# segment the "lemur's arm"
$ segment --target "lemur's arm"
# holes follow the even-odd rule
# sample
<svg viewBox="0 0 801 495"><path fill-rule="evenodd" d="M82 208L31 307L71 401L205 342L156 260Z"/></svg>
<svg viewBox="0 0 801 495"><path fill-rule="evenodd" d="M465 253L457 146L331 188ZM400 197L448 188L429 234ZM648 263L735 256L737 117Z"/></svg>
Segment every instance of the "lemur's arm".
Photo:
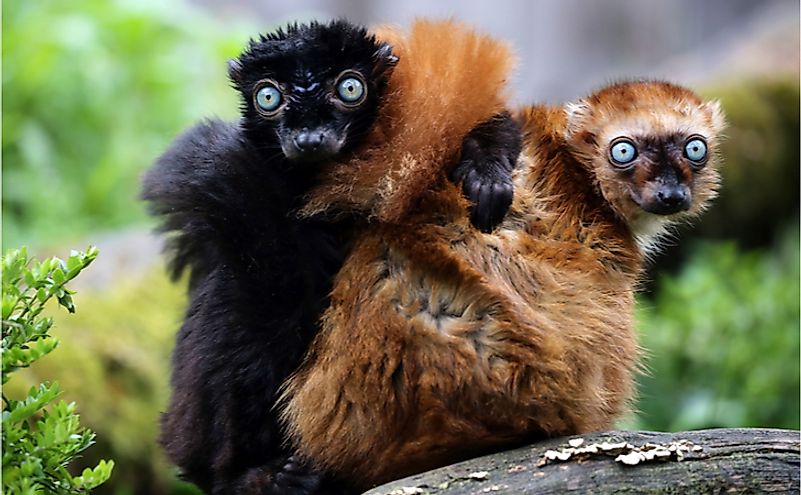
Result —
<svg viewBox="0 0 801 495"><path fill-rule="evenodd" d="M484 232L492 231L503 219L512 203L513 197L512 174L522 148L522 133L520 125L508 112L504 112L477 126L466 135L463 141L460 162L451 172L449 178L456 183L461 182L464 193L471 202L471 223Z"/></svg>

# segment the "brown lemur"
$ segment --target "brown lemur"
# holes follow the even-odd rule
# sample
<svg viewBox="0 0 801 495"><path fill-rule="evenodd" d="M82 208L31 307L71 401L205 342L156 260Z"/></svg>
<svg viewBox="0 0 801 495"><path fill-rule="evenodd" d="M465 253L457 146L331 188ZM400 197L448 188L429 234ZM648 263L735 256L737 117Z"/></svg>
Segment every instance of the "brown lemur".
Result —
<svg viewBox="0 0 801 495"><path fill-rule="evenodd" d="M323 325L299 371L288 382L283 395L283 420L299 454L308 462L364 488L469 457L542 438L609 429L631 401L639 351L633 324L634 292L645 256L669 224L697 216L715 195L719 179L715 161L724 120L716 102L706 102L687 89L664 82L628 82L611 85L571 105L526 107L518 113L525 135L523 152L514 175L515 197L511 210L493 234L471 228L458 187L443 180L399 220L373 224L361 233L335 281L330 305L323 317Z"/></svg>
<svg viewBox="0 0 801 495"><path fill-rule="evenodd" d="M511 62L507 48L456 23L417 23L409 34L389 30L377 36L358 26L341 21L290 26L251 41L244 53L230 63L229 74L242 99L242 120L230 123L213 118L181 134L144 177L143 195L168 234L173 275L189 272L189 306L173 352L172 397L162 420L161 441L171 461L180 467L183 476L209 494L238 493L271 494L339 492L345 488L296 461L279 426L275 404L283 380L296 369L318 329L318 319L327 304L333 278L349 248L350 231L358 228L358 215L385 218L404 212L398 198L414 203L412 191L423 191L440 171L454 169L467 178L463 189L471 199L473 224L487 231L502 218L512 200L511 170L520 149L519 125L504 112L504 84ZM363 199L364 211L348 216L297 215L311 189L324 185L350 188L352 178L378 195ZM394 212L371 209L376 199L393 199ZM478 145L458 155L464 136ZM482 146L493 135L506 146ZM401 182L386 181L389 174Z"/></svg>

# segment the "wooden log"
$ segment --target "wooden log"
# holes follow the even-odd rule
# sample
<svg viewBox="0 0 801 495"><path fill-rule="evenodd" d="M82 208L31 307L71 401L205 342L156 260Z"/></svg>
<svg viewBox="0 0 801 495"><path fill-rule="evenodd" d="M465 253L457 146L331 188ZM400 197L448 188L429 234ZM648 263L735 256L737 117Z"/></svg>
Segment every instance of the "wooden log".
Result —
<svg viewBox="0 0 801 495"><path fill-rule="evenodd" d="M793 430L738 428L734 429L714 429L673 433L610 431L550 440L529 446L474 459L395 481L370 490L364 495L404 495L529 494L668 493L685 494L710 493L799 493L801 434ZM570 457L566 460L544 461L547 450L550 457ZM623 459L629 462L640 461L635 465L623 464Z"/></svg>

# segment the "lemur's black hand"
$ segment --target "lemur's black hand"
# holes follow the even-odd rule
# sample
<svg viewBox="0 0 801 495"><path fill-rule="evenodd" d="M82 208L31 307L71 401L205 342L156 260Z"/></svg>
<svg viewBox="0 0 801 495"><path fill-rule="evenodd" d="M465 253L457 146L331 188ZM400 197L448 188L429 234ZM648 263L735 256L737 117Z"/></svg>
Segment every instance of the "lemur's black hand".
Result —
<svg viewBox="0 0 801 495"><path fill-rule="evenodd" d="M471 202L471 221L473 225L484 232L490 232L502 221L508 211L513 199L512 173L522 148L522 139L521 128L508 112L504 112L477 126L464 137L460 163L450 172L450 179L455 183L462 182L463 192Z"/></svg>
<svg viewBox="0 0 801 495"><path fill-rule="evenodd" d="M277 459L273 464L249 469L238 481L235 485L229 488L233 490L229 493L238 493L250 495L317 495L328 494L323 485L323 475L306 467L291 456L283 459Z"/></svg>

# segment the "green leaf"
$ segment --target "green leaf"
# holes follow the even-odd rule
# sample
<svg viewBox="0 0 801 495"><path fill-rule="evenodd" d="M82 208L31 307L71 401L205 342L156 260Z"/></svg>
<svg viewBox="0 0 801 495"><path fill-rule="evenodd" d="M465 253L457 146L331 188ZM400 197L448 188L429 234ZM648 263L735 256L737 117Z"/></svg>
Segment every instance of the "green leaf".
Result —
<svg viewBox="0 0 801 495"><path fill-rule="evenodd" d="M71 254L66 261L66 265L67 271L71 273L73 272L77 273L83 266L80 255L73 250Z"/></svg>
<svg viewBox="0 0 801 495"><path fill-rule="evenodd" d="M64 292L59 296L57 298L58 302L61 306L65 308L71 313L75 313L75 307L71 296L68 292Z"/></svg>
<svg viewBox="0 0 801 495"><path fill-rule="evenodd" d="M6 348L2 354L2 379L5 384L9 378L9 374L17 369L29 366L33 362L50 352L57 347L59 341L55 338L50 336L46 336L23 346L17 346Z"/></svg>
<svg viewBox="0 0 801 495"><path fill-rule="evenodd" d="M110 478L115 463L112 461L101 460L96 467L92 469L88 468L84 469L81 475L73 479L73 487L80 489L90 490L98 486L106 481Z"/></svg>
<svg viewBox="0 0 801 495"><path fill-rule="evenodd" d="M18 251L12 251L2 257L2 278L3 284L11 284L20 277L22 269L25 263L25 258L20 256Z"/></svg>
<svg viewBox="0 0 801 495"><path fill-rule="evenodd" d="M36 283L36 279L34 275L31 271L26 271L23 276L25 283L28 287L34 287Z"/></svg>
<svg viewBox="0 0 801 495"><path fill-rule="evenodd" d="M32 328L33 332L31 333L38 338L47 334L47 333L52 326L54 321L52 317L46 317L40 319L36 321Z"/></svg>
<svg viewBox="0 0 801 495"><path fill-rule="evenodd" d="M7 321L10 317L14 307L17 303L19 301L19 297L10 293L4 291L2 295L2 319Z"/></svg>
<svg viewBox="0 0 801 495"><path fill-rule="evenodd" d="M85 254L86 257L89 261L90 262L97 258L99 254L99 249L95 246L89 246ZM113 468L113 461L109 461L109 462Z"/></svg>
<svg viewBox="0 0 801 495"><path fill-rule="evenodd" d="M4 411L2 420L4 425L7 423L12 424L21 422L29 418L40 410L47 404L56 398L59 392L57 382L51 385L41 384L38 389L32 389L27 398L21 401L12 401L12 406L8 411Z"/></svg>
<svg viewBox="0 0 801 495"><path fill-rule="evenodd" d="M66 280L64 272L58 267L56 267L53 271L52 275L53 281L57 284L63 284Z"/></svg>

